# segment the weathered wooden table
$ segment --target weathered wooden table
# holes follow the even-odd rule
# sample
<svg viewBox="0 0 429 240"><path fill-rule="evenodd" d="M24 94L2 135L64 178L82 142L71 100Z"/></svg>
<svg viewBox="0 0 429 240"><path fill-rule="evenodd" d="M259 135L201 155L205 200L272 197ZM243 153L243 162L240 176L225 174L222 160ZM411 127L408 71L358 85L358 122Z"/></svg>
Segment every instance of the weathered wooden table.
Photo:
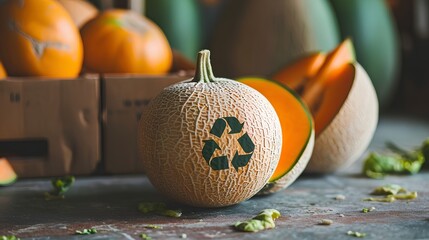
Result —
<svg viewBox="0 0 429 240"><path fill-rule="evenodd" d="M58 201L45 201L43 193L52 189L49 179L20 180L12 186L0 189L0 235L15 235L23 239L140 239L139 235L144 232L153 239L230 239L354 239L346 234L349 230L367 233L365 239L429 239L429 172L422 172L413 176L390 176L382 180L373 180L360 176L360 170L363 162L359 162L335 175L319 176L303 176L285 191L266 197L256 197L235 206L218 209L198 209L181 206L183 213L182 218L172 218L154 215L146 215L139 212L137 208L139 202L151 200L167 201L155 191L144 176L118 176L77 178L75 185L66 195L66 199ZM429 122L389 117L381 120L370 149L382 149L385 140L393 141L405 147L418 146L422 140L429 136ZM264 208L276 208L283 214L276 222L277 228L256 233L244 233L235 231L231 226L237 221L244 220L252 217ZM363 201L375 187L388 183L399 184L419 194L417 199L410 201L398 201L390 203L379 203ZM85 228L94 228L98 230L98 234L82 236L74 234L75 230L80 230ZM329 226L317 225L320 219L331 219L334 223ZM363 207L373 207L377 209L368 213L361 213ZM145 228L148 224L159 225L162 229ZM343 200L334 199L339 193L347 198Z"/></svg>

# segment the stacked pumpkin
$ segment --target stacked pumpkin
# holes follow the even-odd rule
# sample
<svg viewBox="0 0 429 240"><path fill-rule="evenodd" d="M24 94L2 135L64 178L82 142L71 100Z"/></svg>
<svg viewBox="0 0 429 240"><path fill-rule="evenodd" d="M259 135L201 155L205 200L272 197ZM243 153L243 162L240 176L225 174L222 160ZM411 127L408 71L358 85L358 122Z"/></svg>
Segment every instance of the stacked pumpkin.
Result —
<svg viewBox="0 0 429 240"><path fill-rule="evenodd" d="M84 68L85 72L108 73L133 73L156 74L169 72L172 64L172 51L164 34L152 21L136 13L124 10L110 10L99 13L97 9L87 2L82 0L30 0L26 1L6 0L0 4L0 33L2 40L0 47L0 60L4 65L5 71L11 76L36 76L58 78L76 78ZM2 72L0 67L0 77Z"/></svg>

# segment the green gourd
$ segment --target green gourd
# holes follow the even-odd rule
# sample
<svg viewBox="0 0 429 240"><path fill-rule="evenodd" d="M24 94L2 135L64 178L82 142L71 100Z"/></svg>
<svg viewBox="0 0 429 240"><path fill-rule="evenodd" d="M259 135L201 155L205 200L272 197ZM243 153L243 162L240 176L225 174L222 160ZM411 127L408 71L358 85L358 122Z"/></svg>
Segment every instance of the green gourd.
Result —
<svg viewBox="0 0 429 240"><path fill-rule="evenodd" d="M146 16L160 26L169 41L172 48L177 50L190 59L194 59L194 57L198 52L201 46L201 31L199 10L196 1L192 0L146 0L146 6L145 10Z"/></svg>
<svg viewBox="0 0 429 240"><path fill-rule="evenodd" d="M337 16L341 32L342 38L351 37L355 47L357 60L365 69L372 80L378 96L380 104L382 107L387 105L395 89L398 80L397 76L399 71L400 62L398 38L398 34L391 15L386 5L385 1L379 0L331 0L332 5Z"/></svg>

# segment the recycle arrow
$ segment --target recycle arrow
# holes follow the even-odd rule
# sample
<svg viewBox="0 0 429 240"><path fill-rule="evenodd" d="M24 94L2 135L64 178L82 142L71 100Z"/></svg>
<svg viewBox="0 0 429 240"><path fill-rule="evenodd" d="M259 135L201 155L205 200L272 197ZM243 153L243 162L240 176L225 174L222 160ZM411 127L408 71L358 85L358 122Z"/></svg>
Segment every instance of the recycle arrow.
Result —
<svg viewBox="0 0 429 240"><path fill-rule="evenodd" d="M208 140L204 140L204 145L202 150L202 154L208 165L214 170L223 170L229 168L229 164L227 156L220 156L212 158L212 157L216 150L222 150L214 139L210 139ZM238 171L238 168L246 166L252 157L255 146L249 135L246 133L237 139L238 143L246 154L242 155L238 154L238 150L236 151L234 156L231 162L236 171ZM236 134L241 132L243 127L244 123L240 123L238 119L234 117L225 117L216 119L210 131L211 134L219 138L221 137L225 130L227 123L230 128L229 134Z"/></svg>

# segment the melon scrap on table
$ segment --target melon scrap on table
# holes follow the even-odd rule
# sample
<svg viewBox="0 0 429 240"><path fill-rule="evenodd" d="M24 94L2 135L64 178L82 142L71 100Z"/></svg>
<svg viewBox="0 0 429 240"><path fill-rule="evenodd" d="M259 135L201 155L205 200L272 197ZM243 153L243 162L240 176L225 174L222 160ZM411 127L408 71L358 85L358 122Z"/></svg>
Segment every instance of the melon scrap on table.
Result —
<svg viewBox="0 0 429 240"><path fill-rule="evenodd" d="M231 80L214 77L210 66L209 51L205 50L199 53L196 73L194 78L165 88L158 96L151 101L139 124L139 146L144 167L149 179L160 192L177 201L190 205L202 207L218 207L236 204L253 196L265 186L275 169L279 160L282 143L282 137L279 119L273 107L265 97L255 90L241 83Z"/></svg>

